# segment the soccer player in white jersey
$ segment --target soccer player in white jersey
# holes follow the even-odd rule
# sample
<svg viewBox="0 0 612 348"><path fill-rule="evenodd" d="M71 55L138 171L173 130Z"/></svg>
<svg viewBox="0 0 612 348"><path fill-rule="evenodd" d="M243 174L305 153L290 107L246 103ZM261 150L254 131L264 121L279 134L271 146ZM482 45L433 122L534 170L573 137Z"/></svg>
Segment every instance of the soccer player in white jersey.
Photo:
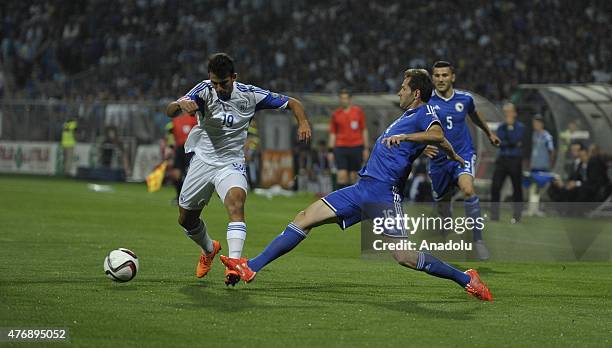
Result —
<svg viewBox="0 0 612 348"><path fill-rule="evenodd" d="M210 56L208 63L209 79L198 84L184 96L168 105L166 112L169 117L175 117L184 112L197 115L198 123L191 131L185 144L185 152L193 153L179 198L179 224L184 228L186 235L201 247L201 255L196 270L196 276L201 279L209 272L213 259L221 248L220 243L210 237L206 225L200 217L203 208L209 201L214 191L218 194L228 213L227 239L230 257L240 258L247 232L244 215L244 207L247 191L247 182L245 168L244 148L249 124L256 111L263 109L290 109L298 123L298 140L307 142L311 139L311 130L302 103L294 98L271 92L251 85L247 85L237 82L232 58L223 52ZM236 271L225 269L225 285L235 285L240 279Z"/></svg>

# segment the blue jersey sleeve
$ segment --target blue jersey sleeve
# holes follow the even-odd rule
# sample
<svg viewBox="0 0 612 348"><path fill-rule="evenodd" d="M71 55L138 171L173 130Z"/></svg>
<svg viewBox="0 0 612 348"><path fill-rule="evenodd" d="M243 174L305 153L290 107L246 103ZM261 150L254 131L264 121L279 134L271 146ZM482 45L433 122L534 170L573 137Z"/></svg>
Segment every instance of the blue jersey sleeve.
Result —
<svg viewBox="0 0 612 348"><path fill-rule="evenodd" d="M255 91L256 101L257 101L255 110L270 109L284 109L288 105L289 97L281 94L275 93L265 90Z"/></svg>
<svg viewBox="0 0 612 348"><path fill-rule="evenodd" d="M554 143L552 135L550 133L546 132L545 135L546 145L546 149L547 147L548 151L553 151L554 149Z"/></svg>
<svg viewBox="0 0 612 348"><path fill-rule="evenodd" d="M467 111L469 115L476 111L476 109L473 97L470 95L468 95Z"/></svg>
<svg viewBox="0 0 612 348"><path fill-rule="evenodd" d="M431 105L426 105L425 111L421 116L419 119L419 127L421 131L427 131L432 125L437 123L437 124L441 125L441 124L433 106Z"/></svg>

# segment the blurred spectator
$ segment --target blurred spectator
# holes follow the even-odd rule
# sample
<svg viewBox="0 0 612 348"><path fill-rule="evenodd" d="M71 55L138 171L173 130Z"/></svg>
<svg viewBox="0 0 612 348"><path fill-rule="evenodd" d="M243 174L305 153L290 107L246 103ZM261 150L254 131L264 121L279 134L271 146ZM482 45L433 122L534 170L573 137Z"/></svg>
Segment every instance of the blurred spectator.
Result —
<svg viewBox="0 0 612 348"><path fill-rule="evenodd" d="M581 130L578 124L578 120L574 120L569 122L566 129L559 133L559 149L560 153L564 155L566 160L570 157L569 149L572 144L581 141L585 141L589 139L589 131Z"/></svg>
<svg viewBox="0 0 612 348"><path fill-rule="evenodd" d="M567 202L595 202L602 201L610 195L610 181L607 172L607 168L606 164L599 154L599 150L596 145L592 145L589 149L583 147L579 151L579 163L575 170L569 178L566 183L556 179L549 192L552 199L556 201Z"/></svg>
<svg viewBox="0 0 612 348"><path fill-rule="evenodd" d="M249 186L251 189L257 187L259 183L260 170L261 164L260 142L259 133L257 126L257 121L253 118L249 126L245 146L245 159L247 166L247 177Z"/></svg>
<svg viewBox="0 0 612 348"><path fill-rule="evenodd" d="M336 177L337 188L339 189L353 184L357 181L357 173L361 168L369 156L368 131L366 127L365 114L360 107L352 104L350 91L344 90L339 92L340 107L334 111L330 120L329 129L329 147L333 149L332 161L334 161L337 170Z"/></svg>
<svg viewBox="0 0 612 348"><path fill-rule="evenodd" d="M541 115L534 115L533 122L533 133L531 157L531 171L549 171L553 168L555 156L554 144L552 135L544 128L544 121Z"/></svg>
<svg viewBox="0 0 612 348"><path fill-rule="evenodd" d="M332 191L333 191L332 179L331 174L331 164L329 160L328 153L328 148L326 140L320 140L317 144L316 152L314 162L313 160L315 178L318 184L316 192L322 195L325 195Z"/></svg>
<svg viewBox="0 0 612 348"><path fill-rule="evenodd" d="M567 158L564 166L565 172L565 176L566 180L576 172L580 164L580 151L584 149L584 145L580 142L574 142L570 144Z"/></svg>
<svg viewBox="0 0 612 348"><path fill-rule="evenodd" d="M115 126L107 126L105 130L105 134L99 145L100 151L100 164L103 168L112 169L121 168L127 177L129 177L131 172L128 159L127 152L123 144L120 140Z"/></svg>
<svg viewBox="0 0 612 348"><path fill-rule="evenodd" d="M533 118L532 124L533 128L531 156L530 177L528 207L526 215L531 216L542 216L546 215L540 209L539 203L540 201L540 190L546 186L556 177L550 172L553 167L555 156L553 137L544 127L544 121L541 115L537 114Z"/></svg>
<svg viewBox="0 0 612 348"><path fill-rule="evenodd" d="M430 202L433 200L431 183L429 180L427 165L429 160L424 157L418 157L413 164L413 168L408 179L404 194L407 198L409 202Z"/></svg>
<svg viewBox="0 0 612 348"><path fill-rule="evenodd" d="M67 0L3 1L0 59L4 73L4 92L16 97L49 97L76 98L92 94L101 99L152 98L169 97L194 85L196 77L206 73L205 58L214 51L226 51L235 56L243 79L254 84L264 84L275 90L336 92L339 85L350 85L358 92L395 92L401 76L394 76L409 65L425 67L441 56L457 63L457 69L466 73L462 77L463 87L496 100L508 97L511 90L520 83L609 82L612 74L612 37L608 32L612 12L609 1L517 1L503 0L456 2L451 1L429 2L405 12L406 1L311 1L305 0L283 1L213 0L198 2L161 0L114 1L111 6L104 0L71 1Z"/></svg>
<svg viewBox="0 0 612 348"><path fill-rule="evenodd" d="M523 123L516 121L517 113L514 104L510 103L506 103L503 107L505 122L498 127L496 132L501 141L500 148L495 164L495 170L493 176L491 190L492 209L491 214L491 219L495 221L499 220L499 211L500 193L506 177L509 176L513 187L513 222L520 221L521 215L523 198L522 189L522 164L524 152L523 148L525 133L525 127Z"/></svg>
<svg viewBox="0 0 612 348"><path fill-rule="evenodd" d="M317 144L317 149L316 158L314 162L314 169L316 172L316 174L330 174L331 166L328 155L328 151L327 142L324 140L320 140Z"/></svg>
<svg viewBox="0 0 612 348"><path fill-rule="evenodd" d="M63 151L63 170L65 176L70 176L73 163L74 151L76 144L76 140L75 135L78 125L77 120L73 118L69 118L63 125L61 140L61 144Z"/></svg>

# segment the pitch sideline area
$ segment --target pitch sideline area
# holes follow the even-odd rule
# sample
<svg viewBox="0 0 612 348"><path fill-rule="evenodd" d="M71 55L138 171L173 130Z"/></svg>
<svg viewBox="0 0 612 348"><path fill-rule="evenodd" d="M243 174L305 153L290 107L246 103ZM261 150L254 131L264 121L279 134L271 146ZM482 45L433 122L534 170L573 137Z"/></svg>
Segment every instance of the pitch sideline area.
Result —
<svg viewBox="0 0 612 348"><path fill-rule="evenodd" d="M199 251L177 226L177 209L168 203L173 194L170 188L149 195L141 184L112 184L114 192L97 192L87 189L87 182L35 177L0 176L0 327L67 327L70 331L70 342L79 346L228 346L345 345L366 346L528 346L607 346L611 345L612 264L603 262L558 262L554 263L464 262L455 264L461 268L477 268L496 298L494 303L482 303L472 299L453 283L404 269L391 262L363 260L360 256L360 237L358 226L342 233L336 226L326 226L318 229L294 251L263 270L254 283L227 289L223 283L223 267L217 259L207 278L198 281L193 274ZM269 199L250 195L247 201L248 233L245 254L253 257L286 226L296 212L316 198L307 195ZM107 252L118 247L131 248L140 258L140 272L133 281L123 284L113 283L103 275L102 262ZM226 217L218 199L214 199L204 214L210 233L226 247L225 235Z"/></svg>

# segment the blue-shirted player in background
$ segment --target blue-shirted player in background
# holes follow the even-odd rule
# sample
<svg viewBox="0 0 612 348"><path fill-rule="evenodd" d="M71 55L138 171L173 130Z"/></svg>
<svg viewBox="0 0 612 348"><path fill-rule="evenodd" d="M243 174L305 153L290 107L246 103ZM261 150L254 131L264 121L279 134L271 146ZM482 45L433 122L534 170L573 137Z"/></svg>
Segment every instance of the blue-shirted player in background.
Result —
<svg viewBox="0 0 612 348"><path fill-rule="evenodd" d="M261 269L272 261L291 250L305 238L312 228L325 224L338 223L344 229L361 221L364 217L369 218L380 217L384 214L380 207L393 207L396 214L401 214L401 188L410 172L412 163L422 152L428 144L439 146L451 159L464 166L464 160L457 155L445 137L440 123L432 106L426 104L431 96L433 85L427 71L422 69L410 69L405 72L402 86L398 94L400 98L400 107L406 110L399 118L394 121L378 139L366 164L359 174L361 178L359 182L353 185L331 193L297 214L292 223L266 247L264 251L253 259L221 257L221 261L230 269L237 271L244 282L250 282ZM393 256L400 265L421 271L437 277L453 280L478 299L492 301L492 295L475 270L460 271L424 252L403 250L393 252ZM406 239L408 235L407 231L402 229L393 229L382 232L386 240Z"/></svg>
<svg viewBox="0 0 612 348"><path fill-rule="evenodd" d="M444 130L444 134L455 150L465 161L466 165L462 167L455 162L449 160L433 146L427 146L424 154L431 158L429 174L432 182L432 187L438 210L441 216L447 217L452 215L450 202L456 186L463 192L466 216L476 219L481 217L481 210L478 197L475 192L473 183L475 174L474 169L476 153L467 123L467 115L474 124L484 131L491 143L495 146L499 146L501 140L488 127L484 117L476 110L473 98L468 92L458 90L453 88L456 76L452 65L445 61L439 61L433 64L432 73L435 90L428 104L434 107ZM473 232L473 238L477 255L482 260L489 259L489 253L482 237L482 230L475 225Z"/></svg>

